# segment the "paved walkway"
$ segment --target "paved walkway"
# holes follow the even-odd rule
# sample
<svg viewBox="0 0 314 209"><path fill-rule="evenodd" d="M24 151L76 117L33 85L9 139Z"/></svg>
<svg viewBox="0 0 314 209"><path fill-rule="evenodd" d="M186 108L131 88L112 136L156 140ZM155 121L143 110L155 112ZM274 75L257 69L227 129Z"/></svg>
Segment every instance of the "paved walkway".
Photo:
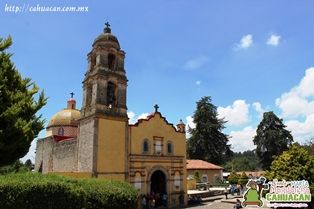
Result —
<svg viewBox="0 0 314 209"><path fill-rule="evenodd" d="M200 205L188 206L188 208L195 209L234 209L234 206L236 202L236 199L238 199L241 201L242 201L242 197L240 196L234 196L228 195L228 200L227 198L226 200L224 195L219 195L215 196L206 198L205 197L203 203ZM258 208L253 206L251 207L245 207L245 209L254 209ZM264 199L264 206L261 208L267 208L266 205L267 203Z"/></svg>

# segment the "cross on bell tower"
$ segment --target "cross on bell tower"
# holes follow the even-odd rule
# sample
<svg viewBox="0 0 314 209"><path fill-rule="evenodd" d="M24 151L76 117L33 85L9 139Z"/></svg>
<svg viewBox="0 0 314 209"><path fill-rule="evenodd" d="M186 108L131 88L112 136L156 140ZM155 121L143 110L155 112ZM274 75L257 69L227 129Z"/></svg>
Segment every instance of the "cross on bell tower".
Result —
<svg viewBox="0 0 314 209"><path fill-rule="evenodd" d="M155 104L154 109L155 107L155 112L158 112L158 108L159 108L158 104Z"/></svg>
<svg viewBox="0 0 314 209"><path fill-rule="evenodd" d="M105 24L108 29L110 26L109 22L106 22Z"/></svg>

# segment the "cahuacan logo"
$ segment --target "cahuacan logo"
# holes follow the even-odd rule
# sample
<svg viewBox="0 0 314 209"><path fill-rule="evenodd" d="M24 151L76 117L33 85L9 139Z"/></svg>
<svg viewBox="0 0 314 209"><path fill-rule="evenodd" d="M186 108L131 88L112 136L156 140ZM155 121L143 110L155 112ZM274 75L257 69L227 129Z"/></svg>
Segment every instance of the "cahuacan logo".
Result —
<svg viewBox="0 0 314 209"><path fill-rule="evenodd" d="M266 206L270 207L306 207L308 206L306 202L311 202L311 194L308 181L307 180L289 181L284 181L286 180L278 181L279 180L275 179L272 181L267 182L270 186L269 191L270 189L269 193L266 194L265 199L271 203Z"/></svg>
<svg viewBox="0 0 314 209"><path fill-rule="evenodd" d="M261 195L263 190L268 190L269 188L269 184L266 184L266 179L265 177L261 177L257 180L249 180L247 184L246 185L247 189L243 196L242 205L243 207L250 206L255 206L262 207L264 204L263 199L262 201Z"/></svg>

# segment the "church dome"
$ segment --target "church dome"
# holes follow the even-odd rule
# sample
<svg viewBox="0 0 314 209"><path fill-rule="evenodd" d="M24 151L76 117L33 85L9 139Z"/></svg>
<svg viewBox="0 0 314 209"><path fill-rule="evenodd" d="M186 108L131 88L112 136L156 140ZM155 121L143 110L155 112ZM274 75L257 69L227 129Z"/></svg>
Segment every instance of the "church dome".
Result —
<svg viewBox="0 0 314 209"><path fill-rule="evenodd" d="M100 34L94 41L94 45L96 42L103 41L112 41L117 43L118 45L119 46L120 46L117 38L115 35L111 34L111 29L108 27L110 26L108 22L106 24L106 28L104 29L104 33Z"/></svg>
<svg viewBox="0 0 314 209"><path fill-rule="evenodd" d="M75 109L76 101L73 99L75 98L70 98L67 103L68 103L68 106L59 112L54 115L50 120L48 124L48 128L54 126L76 126L78 125L78 121L77 120L80 116L81 114L79 110Z"/></svg>

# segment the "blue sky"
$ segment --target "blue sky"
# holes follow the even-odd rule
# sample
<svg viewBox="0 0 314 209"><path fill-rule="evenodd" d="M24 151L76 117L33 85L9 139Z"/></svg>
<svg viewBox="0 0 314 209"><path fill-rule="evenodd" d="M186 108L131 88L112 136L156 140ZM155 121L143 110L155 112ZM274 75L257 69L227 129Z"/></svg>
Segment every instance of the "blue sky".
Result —
<svg viewBox="0 0 314 209"><path fill-rule="evenodd" d="M0 19L0 37L13 36L13 45L8 51L14 53L12 60L23 77L31 77L49 98L48 103L40 112L47 121L56 113L65 107L71 91L75 93L75 99L80 110L82 102L82 83L87 66L87 55L91 50L94 39L103 32L107 19L111 25L112 33L118 37L121 48L126 52L125 67L128 79L127 102L130 123L134 123L139 117L144 117L154 110L153 106L158 103L160 112L171 123L176 124L181 119L193 128L192 116L196 108L196 102L204 96L211 96L213 104L217 106L219 115L229 121L223 132L231 136L230 142L234 151L242 151L254 149L252 139L264 111L272 111L284 121L296 141L301 143L314 137L314 27L313 23L314 1L307 0L303 1L259 1L255 0L237 1L174 0L90 1L85 0L71 1L24 1L16 1L1 2ZM37 7L38 3L40 7L89 7L87 12L33 12L29 11L15 12L7 11L9 6L29 8ZM35 139L29 152L25 159L34 160ZM38 136L45 137L45 129Z"/></svg>

